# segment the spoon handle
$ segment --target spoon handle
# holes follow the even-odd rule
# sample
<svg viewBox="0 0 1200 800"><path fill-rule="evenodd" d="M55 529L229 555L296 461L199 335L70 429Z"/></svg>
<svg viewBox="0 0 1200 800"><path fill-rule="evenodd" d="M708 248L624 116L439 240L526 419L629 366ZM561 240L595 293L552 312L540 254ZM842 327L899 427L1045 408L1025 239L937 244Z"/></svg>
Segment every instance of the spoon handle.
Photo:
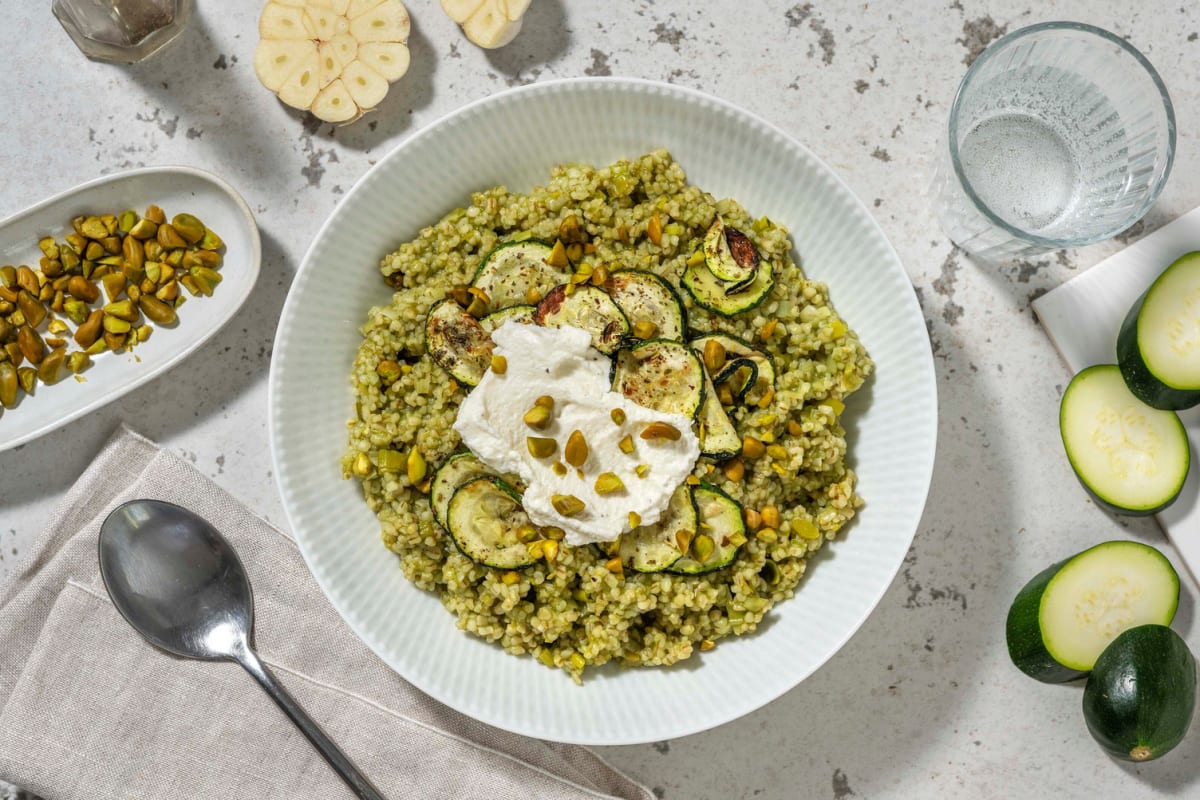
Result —
<svg viewBox="0 0 1200 800"><path fill-rule="evenodd" d="M357 768L345 754L325 733L275 678L250 647L244 647L234 658L250 673L321 754L358 797L364 800L384 800L383 796Z"/></svg>

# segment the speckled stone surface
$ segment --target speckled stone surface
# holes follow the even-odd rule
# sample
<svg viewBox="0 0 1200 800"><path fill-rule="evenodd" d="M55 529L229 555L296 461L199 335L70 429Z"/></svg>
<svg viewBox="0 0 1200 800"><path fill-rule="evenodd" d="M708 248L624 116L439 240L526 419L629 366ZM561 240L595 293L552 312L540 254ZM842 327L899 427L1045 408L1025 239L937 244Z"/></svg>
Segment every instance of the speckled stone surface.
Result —
<svg viewBox="0 0 1200 800"><path fill-rule="evenodd" d="M294 272L320 222L371 164L405 136L464 103L516 84L577 75L627 75L675 82L731 99L783 127L830 164L873 211L905 263L925 311L937 365L941 421L935 474L926 514L899 575L863 629L819 672L776 702L736 722L682 740L600 751L666 798L1164 797L1200 795L1200 731L1161 761L1137 767L1115 763L1093 744L1080 717L1081 687L1038 685L1013 669L1004 648L1003 623L1010 599L1026 579L1051 562L1106 538L1132 538L1168 547L1153 521L1117 521L1090 503L1069 469L1057 433L1057 401L1069 376L1031 314L1029 300L1200 203L1200 9L1183 2L905 2L653 2L593 3L535 0L521 36L500 52L483 53L465 40L432 0L413 0L412 70L370 119L338 131L285 109L257 84L251 67L258 4L198 0L196 18L184 37L151 63L131 68L90 63L79 55L42 2L6 6L5 60L11 66L0 92L7 119L0 133L0 217L91 177L133 166L183 163L213 170L234 183L255 210L264 238L263 273L247 307L182 369L55 433L0 456L0 582L59 497L121 419L181 454L270 520L283 523L266 444L266 380L276 320ZM1007 30L1050 19L1075 19L1112 29L1149 55L1174 98L1180 134L1174 175L1156 207L1120 240L1002 268L981 268L954 249L937 228L924 191L954 88L973 56ZM1176 628L1199 650L1194 582L1187 576Z"/></svg>

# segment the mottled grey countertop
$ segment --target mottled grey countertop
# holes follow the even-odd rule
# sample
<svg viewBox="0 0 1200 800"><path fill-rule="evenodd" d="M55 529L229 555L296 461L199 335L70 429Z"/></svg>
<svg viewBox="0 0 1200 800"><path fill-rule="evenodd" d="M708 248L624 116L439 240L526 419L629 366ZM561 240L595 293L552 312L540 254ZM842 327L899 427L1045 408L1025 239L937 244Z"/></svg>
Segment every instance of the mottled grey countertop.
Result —
<svg viewBox="0 0 1200 800"><path fill-rule="evenodd" d="M0 457L0 581L87 461L122 419L185 457L270 520L284 523L266 446L266 380L276 321L295 269L320 222L371 164L407 135L459 106L508 86L577 75L627 75L674 82L731 99L786 129L832 166L872 210L905 263L925 311L936 361L940 399L939 447L928 508L900 574L861 631L811 679L765 708L710 732L654 745L601 749L601 754L670 798L1150 797L1200 794L1200 732L1163 760L1137 767L1111 762L1091 741L1079 712L1081 687L1037 685L1014 670L1003 647L1003 622L1010 599L1027 578L1053 561L1105 538L1126 537L1164 544L1153 521L1114 520L1091 504L1071 473L1057 436L1057 403L1068 375L1031 314L1030 300L1200 202L1200 9L1184 2L923 0L905 3L636 0L620 3L535 0L521 36L501 51L484 53L465 40L432 0L413 0L412 69L372 117L343 130L313 123L275 103L252 75L258 4L199 0L197 17L183 39L150 63L134 68L94 64L80 57L43 2L7 7L4 46L8 77L0 86L7 121L0 133L0 217L97 175L135 166L184 163L215 171L234 183L255 210L264 238L263 274L245 309L182 368L76 423ZM1151 214L1117 241L1002 268L979 267L950 246L931 216L925 190L950 99L967 64L995 37L1029 23L1075 18L1124 35L1156 64L1175 102L1180 137L1174 175ZM1193 581L1188 577L1176 627L1197 650Z"/></svg>

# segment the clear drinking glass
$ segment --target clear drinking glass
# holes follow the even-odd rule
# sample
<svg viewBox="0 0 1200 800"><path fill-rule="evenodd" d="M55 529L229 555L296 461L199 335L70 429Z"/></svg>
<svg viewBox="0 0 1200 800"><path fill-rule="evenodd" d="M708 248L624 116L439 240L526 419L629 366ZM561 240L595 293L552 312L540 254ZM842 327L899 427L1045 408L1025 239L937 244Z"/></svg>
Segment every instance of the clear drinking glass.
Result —
<svg viewBox="0 0 1200 800"><path fill-rule="evenodd" d="M178 36L190 17L192 0L54 0L52 8L55 15L81 51L91 59L130 64L137 63L151 56Z"/></svg>
<svg viewBox="0 0 1200 800"><path fill-rule="evenodd" d="M956 92L935 170L932 192L935 211L947 235L964 250L984 260L999 261L1057 249L1087 245L1112 237L1140 219L1160 194L1172 166L1176 141L1175 114L1165 86L1148 60L1124 40L1100 28L1072 22L1049 22L1021 29L998 40L972 63Z"/></svg>

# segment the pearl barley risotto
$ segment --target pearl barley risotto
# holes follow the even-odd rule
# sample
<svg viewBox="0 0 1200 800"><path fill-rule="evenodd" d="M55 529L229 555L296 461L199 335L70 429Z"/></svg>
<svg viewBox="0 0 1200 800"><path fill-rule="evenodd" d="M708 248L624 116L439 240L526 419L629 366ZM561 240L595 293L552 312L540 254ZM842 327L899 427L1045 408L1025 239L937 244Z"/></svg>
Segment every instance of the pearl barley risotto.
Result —
<svg viewBox="0 0 1200 800"><path fill-rule="evenodd" d="M394 292L390 302L370 310L352 372L357 404L343 472L361 481L366 502L380 520L383 540L413 584L437 594L463 630L581 679L585 668L613 661L625 665L670 665L756 627L768 611L798 590L809 557L842 529L860 506L840 418L846 397L861 386L874 367L854 332L831 305L826 285L808 280L792 258L787 228L687 183L683 169L663 150L604 167L576 164L555 167L547 183L521 195L499 187L484 190L381 260L382 277Z"/></svg>

